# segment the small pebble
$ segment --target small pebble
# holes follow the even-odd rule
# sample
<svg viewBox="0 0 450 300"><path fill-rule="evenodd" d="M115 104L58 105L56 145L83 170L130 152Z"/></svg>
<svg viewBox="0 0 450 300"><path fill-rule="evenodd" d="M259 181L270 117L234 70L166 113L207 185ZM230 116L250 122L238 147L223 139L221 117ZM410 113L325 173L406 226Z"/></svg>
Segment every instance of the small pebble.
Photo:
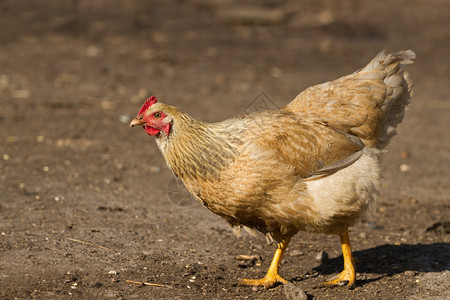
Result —
<svg viewBox="0 0 450 300"><path fill-rule="evenodd" d="M399 169L400 172L405 173L410 171L411 169L410 165L404 164L400 164Z"/></svg>
<svg viewBox="0 0 450 300"><path fill-rule="evenodd" d="M50 170L49 166L44 166L43 169L44 172L48 172Z"/></svg>
<svg viewBox="0 0 450 300"><path fill-rule="evenodd" d="M407 159L405 158L410 158L411 156L409 152L405 150L403 150L403 152L402 150L400 154L401 158Z"/></svg>
<svg viewBox="0 0 450 300"><path fill-rule="evenodd" d="M289 255L292 256L300 256L304 255L304 252L297 250L293 250L289 252Z"/></svg>
<svg viewBox="0 0 450 300"><path fill-rule="evenodd" d="M117 275L117 271L113 270L112 270L108 272L108 275Z"/></svg>
<svg viewBox="0 0 450 300"><path fill-rule="evenodd" d="M408 270L403 273L407 276L413 276L417 275L416 271Z"/></svg>
<svg viewBox="0 0 450 300"><path fill-rule="evenodd" d="M9 160L10 156L7 154L3 154L2 158L4 159L2 160L6 160L4 161Z"/></svg>
<svg viewBox="0 0 450 300"><path fill-rule="evenodd" d="M259 289L257 286L253 286L252 289L253 292L257 292Z"/></svg>
<svg viewBox="0 0 450 300"><path fill-rule="evenodd" d="M286 299L291 300L305 300L308 298L306 294L302 289L291 283L288 283L284 285L284 291Z"/></svg>
<svg viewBox="0 0 450 300"><path fill-rule="evenodd" d="M36 139L37 142L43 142L45 139L45 137L40 135L41 136L37 136Z"/></svg>

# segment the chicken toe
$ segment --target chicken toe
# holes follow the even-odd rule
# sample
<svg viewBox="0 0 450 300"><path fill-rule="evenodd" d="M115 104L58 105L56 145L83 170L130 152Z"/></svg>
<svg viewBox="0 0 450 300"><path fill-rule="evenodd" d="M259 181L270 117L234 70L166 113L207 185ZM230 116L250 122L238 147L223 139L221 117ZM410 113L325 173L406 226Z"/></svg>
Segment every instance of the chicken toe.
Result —
<svg viewBox="0 0 450 300"><path fill-rule="evenodd" d="M243 279L239 282L241 285L254 286L263 286L267 289L274 287L277 283L287 284L289 282L283 278L279 275L275 273L269 274L268 272L264 278L260 279Z"/></svg>
<svg viewBox="0 0 450 300"><path fill-rule="evenodd" d="M256 286L263 286L268 289L274 287L278 283L286 284L289 282L282 278L278 273L279 267L285 251L290 241L290 236L278 244L273 258L269 268L264 278L260 279L243 279L239 282L241 285Z"/></svg>
<svg viewBox="0 0 450 300"><path fill-rule="evenodd" d="M352 254L351 249L348 232L347 228L340 236L341 243L344 261L344 270L339 274L332 279L328 281L324 282L324 284L329 285L346 285L350 287L354 286L356 274L355 269L355 263Z"/></svg>

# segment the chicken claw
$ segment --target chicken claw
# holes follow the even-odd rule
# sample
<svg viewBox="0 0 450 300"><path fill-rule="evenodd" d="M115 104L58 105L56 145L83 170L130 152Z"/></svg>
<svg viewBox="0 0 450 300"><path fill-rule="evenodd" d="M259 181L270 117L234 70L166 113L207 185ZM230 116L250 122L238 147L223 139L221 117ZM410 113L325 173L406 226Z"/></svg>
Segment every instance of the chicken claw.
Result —
<svg viewBox="0 0 450 300"><path fill-rule="evenodd" d="M344 261L344 270L339 274L332 279L323 283L329 285L346 285L351 288L355 282L356 271L355 273L355 263L352 254L351 249L348 232L347 228L340 236L343 255Z"/></svg>
<svg viewBox="0 0 450 300"><path fill-rule="evenodd" d="M285 251L290 241L290 237L277 244L277 249L275 253L269 268L264 278L260 279L243 279L238 283L242 285L253 286L263 286L268 289L274 287L277 282L284 284L286 284L289 282L283 278L278 274L278 270Z"/></svg>
<svg viewBox="0 0 450 300"><path fill-rule="evenodd" d="M325 281L324 284L329 285L335 285L339 286L346 285L350 287L354 285L355 279L355 272L351 270L346 270L344 269L341 273L335 276L330 280L329 281Z"/></svg>
<svg viewBox="0 0 450 300"><path fill-rule="evenodd" d="M275 274L271 274L267 273L265 277L261 279L243 279L238 283L242 285L253 286L263 286L267 289L271 288L275 286L277 282L284 284L288 283L289 282L280 276L281 275Z"/></svg>

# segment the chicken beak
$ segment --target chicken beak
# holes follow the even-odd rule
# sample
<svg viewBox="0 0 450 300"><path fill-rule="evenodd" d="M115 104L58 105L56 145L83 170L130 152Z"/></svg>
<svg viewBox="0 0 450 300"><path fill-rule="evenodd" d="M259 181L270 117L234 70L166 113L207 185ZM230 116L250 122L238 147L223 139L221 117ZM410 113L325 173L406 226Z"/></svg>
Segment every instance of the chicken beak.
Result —
<svg viewBox="0 0 450 300"><path fill-rule="evenodd" d="M141 126L139 125L144 125L145 123L142 118L137 118L137 117L133 119L130 124L130 127Z"/></svg>

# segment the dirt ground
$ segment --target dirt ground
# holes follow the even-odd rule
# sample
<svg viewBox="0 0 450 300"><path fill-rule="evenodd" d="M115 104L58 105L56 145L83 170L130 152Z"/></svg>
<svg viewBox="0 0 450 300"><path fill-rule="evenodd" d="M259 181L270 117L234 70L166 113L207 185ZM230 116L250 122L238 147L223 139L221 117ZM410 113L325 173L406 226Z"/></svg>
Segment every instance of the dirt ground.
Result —
<svg viewBox="0 0 450 300"><path fill-rule="evenodd" d="M270 290L237 286L238 278L263 276L273 255L274 245L267 245L264 236L236 238L224 221L182 194L151 137L128 125L146 98L153 95L204 121L218 121L244 112L262 97L280 108L308 86L337 78L359 69L381 50L413 49L417 54L416 63L408 68L416 82L414 98L403 124L383 159L384 192L373 215L350 231L358 271L356 287L350 291L347 287L324 288L320 283L343 268L338 236L300 233L293 238L281 267L281 274L293 284L292 288L305 291L309 299L450 299L449 121L450 103L450 2L446 0L344 1L339 0L299 1L247 1L245 5L236 0L134 1L103 0L53 1L0 0L0 299L294 299L283 285ZM262 264L245 265L234 258L240 254L261 254ZM315 257L324 250L330 258L321 262ZM158 284L140 285L130 281Z"/></svg>

